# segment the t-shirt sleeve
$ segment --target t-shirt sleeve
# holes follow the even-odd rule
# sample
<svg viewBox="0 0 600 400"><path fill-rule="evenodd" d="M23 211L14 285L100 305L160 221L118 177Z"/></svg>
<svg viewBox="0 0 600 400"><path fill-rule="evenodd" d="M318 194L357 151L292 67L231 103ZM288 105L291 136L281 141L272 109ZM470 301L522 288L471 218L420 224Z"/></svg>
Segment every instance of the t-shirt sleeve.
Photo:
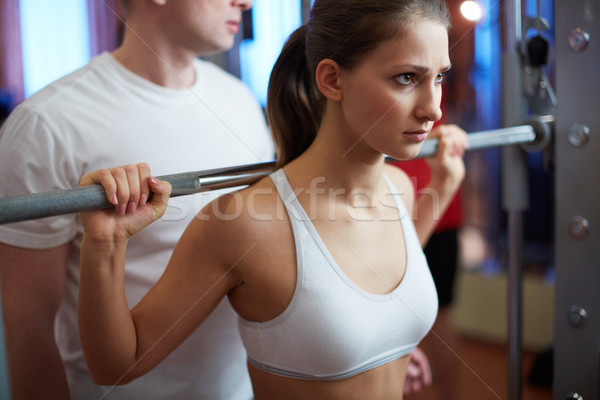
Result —
<svg viewBox="0 0 600 400"><path fill-rule="evenodd" d="M21 106L14 110L0 130L0 198L11 197L51 191L77 186L78 178L73 175L74 165L69 165L71 157L68 153L77 149L67 149L68 141L62 140L45 120L34 110ZM77 233L77 215L68 215L0 225L0 242L19 247L35 249L53 248L69 242Z"/></svg>

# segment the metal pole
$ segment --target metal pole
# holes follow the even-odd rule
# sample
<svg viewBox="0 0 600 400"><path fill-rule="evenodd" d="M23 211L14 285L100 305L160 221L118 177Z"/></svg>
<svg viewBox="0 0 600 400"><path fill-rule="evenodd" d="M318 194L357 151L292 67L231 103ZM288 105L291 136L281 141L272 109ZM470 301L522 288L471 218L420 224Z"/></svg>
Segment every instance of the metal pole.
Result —
<svg viewBox="0 0 600 400"><path fill-rule="evenodd" d="M108 208L112 206L106 198L104 189L97 185L48 192L0 199L0 224L8 223L99 209ZM230 187L234 187L252 184L273 171L275 162L264 163L202 171L160 176L159 179L169 181L173 187L171 197L186 195Z"/></svg>
<svg viewBox="0 0 600 400"><path fill-rule="evenodd" d="M524 152L516 146L509 146L502 149L502 186L503 206L508 214L508 275L507 279L508 293L508 331L509 351L508 374L508 400L520 400L522 384L521 378L522 364L521 344L522 340L522 260L523 238L523 212L528 206L528 195L527 162ZM503 126L511 126L525 119L526 108L525 95L523 89L523 74L522 55L520 51L522 43L522 6L520 0L505 0L504 5L505 35L505 48L502 57L502 120Z"/></svg>
<svg viewBox="0 0 600 400"><path fill-rule="evenodd" d="M546 133L541 131L544 122L538 122L539 126L524 125L472 133L468 134L468 147L467 151L470 151L521 144L532 144L542 139L539 135L546 135ZM432 139L423 142L420 152L416 158L421 158L433 156L437 149L438 140Z"/></svg>
<svg viewBox="0 0 600 400"><path fill-rule="evenodd" d="M103 187L96 185L7 198L0 199L0 224L8 223L105 208L113 207L106 199ZM274 171L276 162L264 163L169 175L158 177L159 179L169 181L173 187L172 197L252 184ZM472 133L468 135L469 151L514 144L531 144L537 140L536 132L531 125L524 125L497 130ZM422 149L418 157L427 157L436 153L438 139L431 139L424 142Z"/></svg>
<svg viewBox="0 0 600 400"><path fill-rule="evenodd" d="M508 297L508 318L509 354L508 377L509 400L517 400L521 399L522 386L522 380L521 376L522 368L522 263L523 241L523 216L522 212L511 210L508 214L508 271L507 275Z"/></svg>

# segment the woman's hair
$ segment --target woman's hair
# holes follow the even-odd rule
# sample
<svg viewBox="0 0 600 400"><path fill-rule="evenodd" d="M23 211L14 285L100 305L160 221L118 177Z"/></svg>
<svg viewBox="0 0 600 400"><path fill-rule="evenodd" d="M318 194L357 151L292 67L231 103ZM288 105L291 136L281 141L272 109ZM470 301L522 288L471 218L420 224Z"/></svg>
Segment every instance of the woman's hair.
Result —
<svg viewBox="0 0 600 400"><path fill-rule="evenodd" d="M267 117L277 149L278 166L283 166L302 154L311 144L316 136L324 110L325 98L318 90L315 79L315 72L318 65L323 59L333 59L342 69L350 70L381 43L394 37L403 36L414 21L426 19L438 22L448 29L450 25L448 13L444 0L315 0L308 23L302 26L290 36L273 68L269 84L267 106Z"/></svg>

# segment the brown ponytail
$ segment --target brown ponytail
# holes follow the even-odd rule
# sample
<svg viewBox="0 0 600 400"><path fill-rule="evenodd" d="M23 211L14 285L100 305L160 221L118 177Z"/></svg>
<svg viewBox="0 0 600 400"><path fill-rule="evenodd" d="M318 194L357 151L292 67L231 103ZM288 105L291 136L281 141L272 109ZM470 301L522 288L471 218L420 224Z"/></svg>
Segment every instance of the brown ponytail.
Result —
<svg viewBox="0 0 600 400"><path fill-rule="evenodd" d="M283 166L303 153L310 145L316 136L322 115L323 99L316 86L314 75L308 68L305 51L306 36L307 26L300 26L289 38L276 62L270 77L267 100L267 117L277 150L277 160L279 166Z"/></svg>

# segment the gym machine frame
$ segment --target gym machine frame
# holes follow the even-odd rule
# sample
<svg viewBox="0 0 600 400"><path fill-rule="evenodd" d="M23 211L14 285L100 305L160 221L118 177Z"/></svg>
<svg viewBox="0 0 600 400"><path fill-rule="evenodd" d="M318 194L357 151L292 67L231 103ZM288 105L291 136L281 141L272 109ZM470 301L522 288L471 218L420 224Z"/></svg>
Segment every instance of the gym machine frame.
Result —
<svg viewBox="0 0 600 400"><path fill-rule="evenodd" d="M600 116L597 110L599 105L600 79L596 76L600 61L600 0L554 0L554 13L561 22L556 24L556 52L557 94L560 99L557 109L555 148L556 165L555 170L555 196L556 200L555 237L555 260L556 266L554 320L555 343L554 348L554 400L589 400L600 399L600 319L598 315L600 308L600 243L598 226L600 222L600 171L598 159L600 152L600 142L594 134L600 132Z"/></svg>

